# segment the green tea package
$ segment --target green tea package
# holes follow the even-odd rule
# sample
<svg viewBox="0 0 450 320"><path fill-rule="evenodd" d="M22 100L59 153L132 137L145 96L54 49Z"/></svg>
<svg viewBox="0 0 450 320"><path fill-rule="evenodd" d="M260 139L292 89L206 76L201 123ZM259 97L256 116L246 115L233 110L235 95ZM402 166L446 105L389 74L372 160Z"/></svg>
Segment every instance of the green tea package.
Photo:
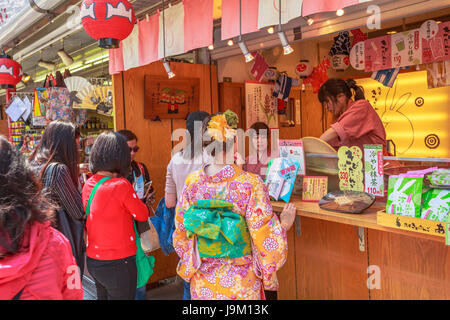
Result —
<svg viewBox="0 0 450 320"><path fill-rule="evenodd" d="M386 205L386 212L388 213L420 218L421 214L421 205L422 193L423 175L406 174L402 174L397 176L390 176L388 184L388 195Z"/></svg>
<svg viewBox="0 0 450 320"><path fill-rule="evenodd" d="M438 169L429 174L428 173L426 177L426 181L431 187L440 188L449 188L450 186L450 169Z"/></svg>
<svg viewBox="0 0 450 320"><path fill-rule="evenodd" d="M423 203L422 209L421 218L431 220L444 222L447 218L449 213L450 203L450 190L440 189L430 189L431 192L428 193L426 198Z"/></svg>

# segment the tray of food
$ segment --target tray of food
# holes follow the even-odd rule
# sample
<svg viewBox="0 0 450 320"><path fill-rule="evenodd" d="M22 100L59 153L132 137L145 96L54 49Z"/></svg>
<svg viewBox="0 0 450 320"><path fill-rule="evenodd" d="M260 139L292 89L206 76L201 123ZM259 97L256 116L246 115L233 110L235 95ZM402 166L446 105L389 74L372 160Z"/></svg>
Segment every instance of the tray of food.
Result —
<svg viewBox="0 0 450 320"><path fill-rule="evenodd" d="M331 192L324 196L319 202L319 207L322 209L335 212L346 213L361 213L372 205L375 201L375 196L371 194L363 192L346 190L347 191L337 191Z"/></svg>

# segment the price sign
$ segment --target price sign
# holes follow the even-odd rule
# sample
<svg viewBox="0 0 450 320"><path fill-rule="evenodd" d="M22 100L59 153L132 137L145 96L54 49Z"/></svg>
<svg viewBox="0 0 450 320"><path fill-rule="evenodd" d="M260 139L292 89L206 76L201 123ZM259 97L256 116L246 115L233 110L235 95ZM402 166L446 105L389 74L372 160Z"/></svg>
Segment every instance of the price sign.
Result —
<svg viewBox="0 0 450 320"><path fill-rule="evenodd" d="M364 165L365 181L365 192L372 194L376 196L384 196L384 181L383 160L383 156L382 145L364 145L364 157L365 161Z"/></svg>
<svg viewBox="0 0 450 320"><path fill-rule="evenodd" d="M321 200L327 193L328 181L328 177L324 176L318 176L316 177L308 176L303 177L302 200L309 202L317 202Z"/></svg>
<svg viewBox="0 0 450 320"><path fill-rule="evenodd" d="M338 159L339 177L340 181L339 186L341 191L348 190L359 191L363 192L364 190L362 168L363 170L362 159L362 152L360 148L356 146L348 147L344 146L339 148L338 153Z"/></svg>

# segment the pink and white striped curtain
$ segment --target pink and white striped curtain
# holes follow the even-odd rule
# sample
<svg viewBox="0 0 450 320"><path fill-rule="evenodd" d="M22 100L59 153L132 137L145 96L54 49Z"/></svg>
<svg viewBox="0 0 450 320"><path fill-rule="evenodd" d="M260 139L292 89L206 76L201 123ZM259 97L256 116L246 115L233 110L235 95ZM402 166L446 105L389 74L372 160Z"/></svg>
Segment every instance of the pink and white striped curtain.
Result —
<svg viewBox="0 0 450 320"><path fill-rule="evenodd" d="M184 0L180 4L171 6L165 10L165 48L167 57L182 54L191 50L208 46L213 43L213 22L214 0ZM132 68L148 64L163 58L163 40L162 13L158 13L147 19L138 22L130 36L121 42L120 48L109 50L110 62L109 69L111 75ZM241 0L241 14L242 34L256 32L262 28L279 24L279 0ZM333 11L372 0L281 0L281 23L284 24L300 16L308 16L316 13ZM239 0L222 0L222 23L221 21L222 41L239 36Z"/></svg>
<svg viewBox="0 0 450 320"><path fill-rule="evenodd" d="M222 2L222 18L221 22L222 40L230 39L239 35L239 0L226 0ZM258 12L259 0L242 0L241 5L242 6L241 13L242 17L241 21L242 25L242 34L250 33L258 31Z"/></svg>
<svg viewBox="0 0 450 320"><path fill-rule="evenodd" d="M146 19L138 22L139 32L139 43L138 47L139 57L139 64L142 66L153 62L158 60L158 49L159 35L159 14L156 14Z"/></svg>
<svg viewBox="0 0 450 320"><path fill-rule="evenodd" d="M183 0L184 8L184 51L187 52L199 48L206 47L213 44L213 8L214 0Z"/></svg>

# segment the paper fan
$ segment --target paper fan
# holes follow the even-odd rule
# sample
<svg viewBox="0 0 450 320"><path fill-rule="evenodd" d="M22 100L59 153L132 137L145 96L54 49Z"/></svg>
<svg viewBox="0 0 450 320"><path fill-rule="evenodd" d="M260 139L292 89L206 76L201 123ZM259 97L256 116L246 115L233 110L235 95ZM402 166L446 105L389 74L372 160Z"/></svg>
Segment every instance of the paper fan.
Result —
<svg viewBox="0 0 450 320"><path fill-rule="evenodd" d="M89 87L93 85L85 78L78 76L73 76L66 78L64 81L66 86L70 93L71 92L78 92L85 88L85 87Z"/></svg>
<svg viewBox="0 0 450 320"><path fill-rule="evenodd" d="M86 109L96 110L98 113L106 115L111 115L113 110L113 103L112 86L102 86L94 89L88 94L83 98L81 106Z"/></svg>
<svg viewBox="0 0 450 320"><path fill-rule="evenodd" d="M90 82L88 85L79 91L77 92L76 97L82 101L84 101L86 97L92 93L97 87L98 86L92 85Z"/></svg>

